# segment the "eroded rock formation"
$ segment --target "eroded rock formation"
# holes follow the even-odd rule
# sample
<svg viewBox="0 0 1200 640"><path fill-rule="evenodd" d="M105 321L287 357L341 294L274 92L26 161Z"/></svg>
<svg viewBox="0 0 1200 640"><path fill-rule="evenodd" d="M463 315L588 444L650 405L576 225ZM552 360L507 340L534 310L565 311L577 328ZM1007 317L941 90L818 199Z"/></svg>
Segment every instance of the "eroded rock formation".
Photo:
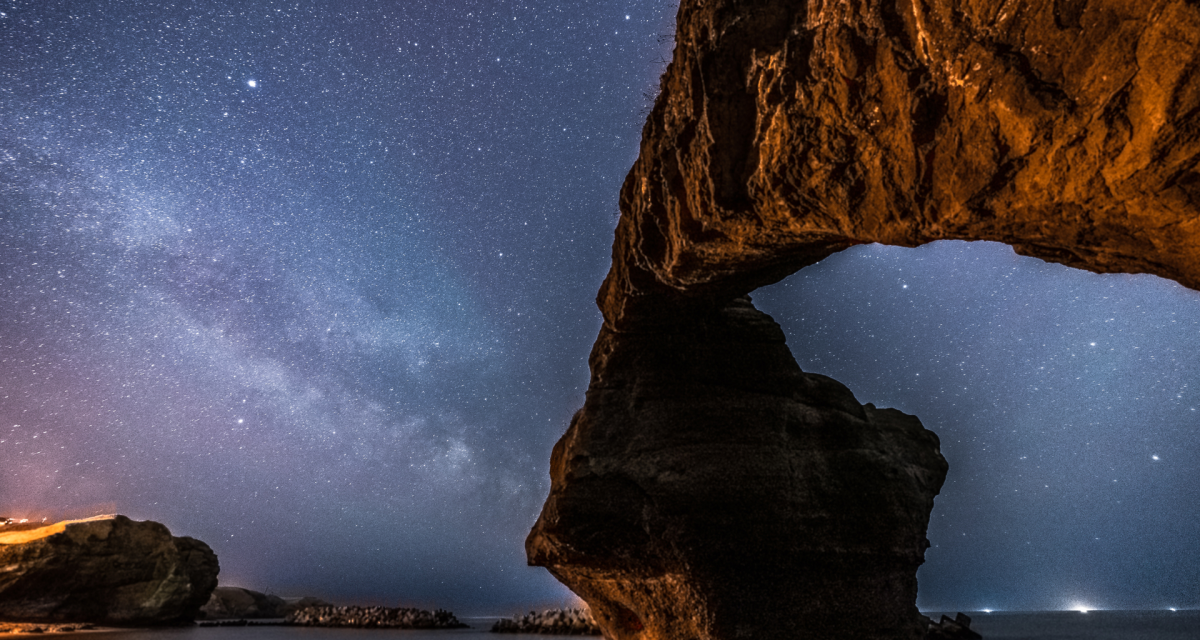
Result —
<svg viewBox="0 0 1200 640"><path fill-rule="evenodd" d="M637 323L658 316L665 304L740 296L852 245L873 242L911 246L945 238L1005 242L1023 254L1098 272L1152 273L1200 289L1200 64L1200 5L1184 0L969 0L683 0L678 15L674 59L662 80L662 92L644 128L641 153L623 186L612 270L601 291L600 306L609 324Z"/></svg>
<svg viewBox="0 0 1200 640"><path fill-rule="evenodd" d="M932 505L947 470L935 436L910 415L859 404L848 389L830 378L800 371L777 324L742 298L715 312L636 334L603 330L591 356L592 378L585 405L553 452L551 494L526 544L530 563L544 566L588 602L598 622L612 638L735 638L831 637L836 630L855 638L918 637L923 629L915 607L917 570L927 546L925 530Z"/></svg>
<svg viewBox="0 0 1200 640"><path fill-rule="evenodd" d="M832 380L799 372L773 323L737 298L851 245L874 242L910 246L941 239L1005 241L1023 254L1099 272L1153 273L1200 289L1200 5L1190 0L683 0L678 11L675 54L643 133L641 152L622 189L612 266L597 298L605 323L591 356L592 377L586 401L553 453L551 494L526 544L530 563L547 567L586 600L606 633L615 638L919 638L926 632L913 604L929 509L946 471L934 438L911 416L858 404L848 390Z"/></svg>
<svg viewBox="0 0 1200 640"><path fill-rule="evenodd" d="M112 625L148 625L191 621L216 586L219 567L216 556L206 544L190 537L173 537L165 526L152 521L136 522L120 515L57 523L34 529L7 531L0 527L0 620L16 622L83 622Z"/></svg>

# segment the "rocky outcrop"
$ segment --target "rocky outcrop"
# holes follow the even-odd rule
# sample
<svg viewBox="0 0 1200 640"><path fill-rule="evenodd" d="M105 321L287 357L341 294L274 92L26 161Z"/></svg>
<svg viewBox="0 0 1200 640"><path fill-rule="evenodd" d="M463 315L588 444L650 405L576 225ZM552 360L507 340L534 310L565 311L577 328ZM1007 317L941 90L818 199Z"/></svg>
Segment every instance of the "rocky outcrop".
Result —
<svg viewBox="0 0 1200 640"><path fill-rule="evenodd" d="M312 606L299 609L289 614L285 620L285 624L299 626L371 628L422 629L444 629L463 628L467 626L459 621L451 612L439 609L433 612L414 608L403 608L344 606Z"/></svg>
<svg viewBox="0 0 1200 640"><path fill-rule="evenodd" d="M207 545L190 537L173 537L165 526L155 522L136 522L120 515L57 523L33 529L8 531L0 526L0 620L18 622L83 622L111 625L142 625L167 624L192 620L216 586L219 567L216 557Z"/></svg>
<svg viewBox="0 0 1200 640"><path fill-rule="evenodd" d="M603 329L592 354L592 379L585 404L555 448L551 463L552 491L526 545L530 563L546 567L585 600L610 638L852 637L861 639L919 637L923 630L915 604L917 570L927 546L925 530L932 505L947 470L935 436L910 415L859 404L848 389L828 377L802 373L789 352L780 327L742 298L713 314L634 334Z"/></svg>
<svg viewBox="0 0 1200 640"><path fill-rule="evenodd" d="M553 451L551 494L526 543L529 562L546 567L587 601L607 635L614 638L918 638L933 632L913 606L929 511L946 469L935 440L913 417L860 404L835 381L800 372L773 324L737 298L852 245L875 242L911 246L942 239L1005 241L1023 254L1098 272L1152 273L1200 289L1200 5L1191 0L969 0L682 0L677 19L675 53L643 132L641 153L623 185L611 269L597 297L605 322L591 356L592 377L585 404Z"/></svg>
<svg viewBox="0 0 1200 640"><path fill-rule="evenodd" d="M237 587L217 587L212 593L208 601L201 609L203 619L280 618L287 616L286 605L283 598Z"/></svg>
<svg viewBox="0 0 1200 640"><path fill-rule="evenodd" d="M545 610L539 613L532 611L525 615L512 618L499 620L492 625L491 632L498 633L544 634L553 635L601 635L601 631L588 609L580 608Z"/></svg>
<svg viewBox="0 0 1200 640"><path fill-rule="evenodd" d="M333 604L314 597L293 598L287 599L238 587L217 587L201 610L202 617L209 620L240 619L284 618L296 610L307 607L329 607Z"/></svg>

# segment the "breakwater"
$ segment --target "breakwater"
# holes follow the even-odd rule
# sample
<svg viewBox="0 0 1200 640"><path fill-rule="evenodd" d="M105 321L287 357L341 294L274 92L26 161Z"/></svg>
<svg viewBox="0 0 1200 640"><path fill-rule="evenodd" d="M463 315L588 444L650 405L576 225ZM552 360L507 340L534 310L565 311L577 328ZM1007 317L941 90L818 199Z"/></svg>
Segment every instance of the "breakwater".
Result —
<svg viewBox="0 0 1200 640"><path fill-rule="evenodd" d="M532 612L526 615L497 621L490 631L498 633L530 633L564 635L601 635L601 630L596 624L589 610L580 608L547 610L540 613Z"/></svg>
<svg viewBox="0 0 1200 640"><path fill-rule="evenodd" d="M441 629L464 628L468 626L459 621L451 612L439 609L432 612L414 608L365 607L355 606L316 606L302 608L290 613L284 620L284 625L326 627L380 628L413 629Z"/></svg>

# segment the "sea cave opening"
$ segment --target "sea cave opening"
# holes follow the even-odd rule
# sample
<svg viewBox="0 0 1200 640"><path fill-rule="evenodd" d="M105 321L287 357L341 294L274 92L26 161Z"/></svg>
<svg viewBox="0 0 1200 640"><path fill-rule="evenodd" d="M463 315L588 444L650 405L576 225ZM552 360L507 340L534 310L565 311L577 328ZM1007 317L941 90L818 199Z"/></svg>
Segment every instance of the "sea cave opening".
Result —
<svg viewBox="0 0 1200 640"><path fill-rule="evenodd" d="M931 515L925 564L918 573L920 610L1160 609L1199 606L1200 578L1193 565L1175 559L1200 555L1200 527L1193 510L1200 497L1200 348L1200 293L1150 275L1100 275L1017 255L1006 245L990 242L941 241L911 249L874 244L851 248L753 293L755 305L779 321L802 370L827 375L847 385L861 401L914 414L938 436L951 469Z"/></svg>

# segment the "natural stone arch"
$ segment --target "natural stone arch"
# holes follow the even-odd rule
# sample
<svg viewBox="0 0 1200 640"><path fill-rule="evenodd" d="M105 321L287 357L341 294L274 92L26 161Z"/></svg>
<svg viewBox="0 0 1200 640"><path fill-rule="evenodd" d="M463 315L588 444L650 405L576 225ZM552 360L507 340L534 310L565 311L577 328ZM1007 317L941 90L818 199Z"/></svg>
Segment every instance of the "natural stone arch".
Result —
<svg viewBox="0 0 1200 640"><path fill-rule="evenodd" d="M644 128L641 153L623 187L613 266L598 300L607 322L618 325L636 315L644 298L651 316L662 298L741 295L854 244L873 242L910 246L941 239L990 240L1012 245L1019 253L1098 272L1152 273L1200 289L1200 7L1186 1L1076 0L946 2L942 0L813 0L691 1L680 5L675 56L662 81L662 93Z"/></svg>
<svg viewBox="0 0 1200 640"><path fill-rule="evenodd" d="M1200 6L1184 0L967 0L685 0L679 9L675 55L643 133L641 154L624 184L611 270L597 299L606 321L589 360L593 374L586 402L553 452L551 496L526 545L532 563L546 566L587 600L613 638L923 637L925 630L913 604L928 515L947 468L933 436L911 416L861 405L836 381L799 371L775 324L739 297L849 246L870 242L914 246L943 238L1005 242L1023 254L1098 272L1152 273L1200 289Z"/></svg>

